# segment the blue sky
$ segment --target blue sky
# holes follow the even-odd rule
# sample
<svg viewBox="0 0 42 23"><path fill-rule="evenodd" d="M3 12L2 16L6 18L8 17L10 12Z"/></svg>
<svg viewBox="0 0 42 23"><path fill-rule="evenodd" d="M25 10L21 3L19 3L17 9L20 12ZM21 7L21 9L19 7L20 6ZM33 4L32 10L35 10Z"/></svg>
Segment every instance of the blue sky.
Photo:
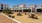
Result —
<svg viewBox="0 0 42 23"><path fill-rule="evenodd" d="M27 6L31 4L38 4L36 5L42 4L42 0L0 0L0 3L6 4L10 4L8 5L13 6L21 4L26 4Z"/></svg>

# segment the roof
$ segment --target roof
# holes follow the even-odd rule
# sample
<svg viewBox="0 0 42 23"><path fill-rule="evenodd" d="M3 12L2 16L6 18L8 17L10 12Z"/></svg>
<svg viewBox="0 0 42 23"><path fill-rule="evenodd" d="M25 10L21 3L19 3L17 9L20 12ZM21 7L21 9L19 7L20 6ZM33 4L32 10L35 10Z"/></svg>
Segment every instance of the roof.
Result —
<svg viewBox="0 0 42 23"><path fill-rule="evenodd" d="M36 9L42 9L42 7L36 7Z"/></svg>

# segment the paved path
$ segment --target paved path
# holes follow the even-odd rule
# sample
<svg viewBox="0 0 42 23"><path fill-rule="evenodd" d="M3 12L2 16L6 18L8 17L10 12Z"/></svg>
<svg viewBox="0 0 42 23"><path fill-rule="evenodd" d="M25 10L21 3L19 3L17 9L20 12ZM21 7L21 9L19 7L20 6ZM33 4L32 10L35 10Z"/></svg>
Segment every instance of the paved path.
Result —
<svg viewBox="0 0 42 23"><path fill-rule="evenodd" d="M13 21L2 15L0 15L0 23L15 23L17 22Z"/></svg>

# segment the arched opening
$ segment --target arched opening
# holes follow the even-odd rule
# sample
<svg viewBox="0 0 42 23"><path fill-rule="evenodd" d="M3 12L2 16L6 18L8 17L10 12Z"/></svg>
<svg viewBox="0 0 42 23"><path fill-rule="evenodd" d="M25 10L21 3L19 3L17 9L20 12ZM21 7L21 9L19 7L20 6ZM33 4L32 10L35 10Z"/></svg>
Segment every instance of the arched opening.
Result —
<svg viewBox="0 0 42 23"><path fill-rule="evenodd" d="M31 9L23 9L23 12L31 12Z"/></svg>

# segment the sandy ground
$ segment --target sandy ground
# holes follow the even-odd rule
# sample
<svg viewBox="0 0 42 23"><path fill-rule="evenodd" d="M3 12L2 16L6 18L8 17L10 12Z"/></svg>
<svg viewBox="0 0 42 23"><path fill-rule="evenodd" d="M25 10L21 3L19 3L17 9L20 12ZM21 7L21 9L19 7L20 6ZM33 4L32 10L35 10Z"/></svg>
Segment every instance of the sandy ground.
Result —
<svg viewBox="0 0 42 23"><path fill-rule="evenodd" d="M17 16L17 13L19 12L14 12L14 14L13 14L15 17L15 19L23 23L42 23L42 14L36 13L34 14L39 18L37 19L28 18L29 12L28 15L24 15L26 14L22 13L21 12L22 16Z"/></svg>
<svg viewBox="0 0 42 23"><path fill-rule="evenodd" d="M0 23L16 23L16 22L11 20L7 18L2 15L0 15Z"/></svg>

